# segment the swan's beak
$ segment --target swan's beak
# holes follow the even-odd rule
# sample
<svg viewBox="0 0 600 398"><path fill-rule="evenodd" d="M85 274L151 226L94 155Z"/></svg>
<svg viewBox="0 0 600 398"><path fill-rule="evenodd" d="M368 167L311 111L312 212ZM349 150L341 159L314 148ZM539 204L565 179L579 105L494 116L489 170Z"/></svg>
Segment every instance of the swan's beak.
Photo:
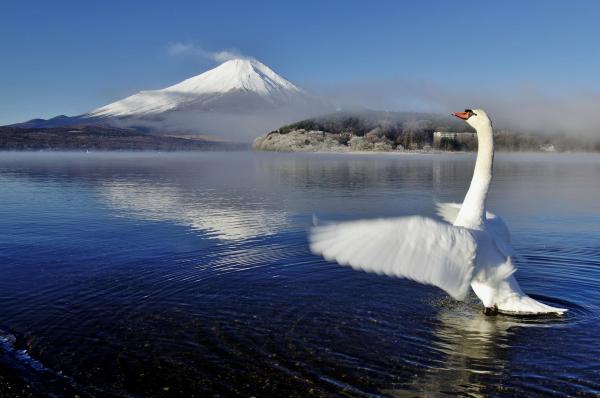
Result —
<svg viewBox="0 0 600 398"><path fill-rule="evenodd" d="M471 116L469 112L453 112L452 115L457 117L461 119L466 121Z"/></svg>

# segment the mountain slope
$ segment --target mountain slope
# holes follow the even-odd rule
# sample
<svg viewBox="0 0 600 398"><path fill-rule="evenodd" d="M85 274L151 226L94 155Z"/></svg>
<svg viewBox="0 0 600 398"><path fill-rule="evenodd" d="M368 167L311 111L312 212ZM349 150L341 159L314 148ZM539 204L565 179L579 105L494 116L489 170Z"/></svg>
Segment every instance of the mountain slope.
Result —
<svg viewBox="0 0 600 398"><path fill-rule="evenodd" d="M263 101L276 107L290 105L307 99L306 93L288 81L278 75L265 65L256 60L234 59L224 63L213 69L161 90L143 91L121 100L92 111L88 115L92 117L113 117L154 115L173 110L200 110L213 111L217 108L226 111L232 110L232 101L224 101L225 97L235 97L241 101L254 97L253 100ZM238 104L256 108L249 100L247 104ZM222 103L227 106L215 106ZM240 108L233 105L233 109Z"/></svg>

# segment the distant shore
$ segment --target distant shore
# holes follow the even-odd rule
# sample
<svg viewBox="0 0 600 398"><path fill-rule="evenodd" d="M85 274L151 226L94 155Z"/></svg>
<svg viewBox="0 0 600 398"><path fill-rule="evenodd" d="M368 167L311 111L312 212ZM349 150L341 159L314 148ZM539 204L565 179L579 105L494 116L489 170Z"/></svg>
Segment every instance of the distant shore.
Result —
<svg viewBox="0 0 600 398"><path fill-rule="evenodd" d="M257 138L253 144L241 142L219 141L212 137L180 134L162 135L145 133L132 129L124 129L102 126L79 126L47 128L25 128L5 126L0 128L0 152L97 152L108 151L125 152L129 151L138 152L146 151L165 152L218 151L237 151L252 150L270 152L290 152L332 154L364 155L381 154L387 155L450 154L473 153L469 150L446 150L424 145L420 148L405 148L401 145L392 145L387 141L366 136L356 136L336 134L318 131L295 130L284 133L272 132ZM500 145L496 152L517 153L521 152L542 153L568 152L579 153L600 153L594 150L557 150L532 149L512 151Z"/></svg>
<svg viewBox="0 0 600 398"><path fill-rule="evenodd" d="M196 151L219 150L241 150L250 148L249 144L222 141L195 136L173 136L149 134L130 129L123 129L99 126L78 126L47 128L30 128L8 127L0 127L0 151L138 151Z"/></svg>
<svg viewBox="0 0 600 398"><path fill-rule="evenodd" d="M253 144L254 150L272 152L299 152L322 153L367 154L436 154L459 153L471 153L476 150L476 146L469 150L460 149L450 150L441 149L428 144L424 144L417 147L405 148L399 144L393 144L388 140L382 137L362 136L347 134L339 134L313 130L298 129L284 132L276 131L258 137ZM537 150L531 148L523 152L549 153L558 152L552 144L544 146L539 146ZM504 145L497 149L498 152L522 152L524 151L508 151ZM584 152L596 152L594 151L580 151Z"/></svg>

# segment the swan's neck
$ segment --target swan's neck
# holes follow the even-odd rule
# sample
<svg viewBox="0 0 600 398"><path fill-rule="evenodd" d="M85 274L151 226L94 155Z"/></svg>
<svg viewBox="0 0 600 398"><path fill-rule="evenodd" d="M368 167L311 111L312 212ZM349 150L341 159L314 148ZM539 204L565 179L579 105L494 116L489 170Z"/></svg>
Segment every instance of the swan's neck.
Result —
<svg viewBox="0 0 600 398"><path fill-rule="evenodd" d="M466 195L458 215L454 224L458 226L463 226L469 228L478 229L482 228L485 220L487 195L491 184L494 152L493 135L491 123L489 123L477 130L478 146L478 152L474 172L469 189Z"/></svg>

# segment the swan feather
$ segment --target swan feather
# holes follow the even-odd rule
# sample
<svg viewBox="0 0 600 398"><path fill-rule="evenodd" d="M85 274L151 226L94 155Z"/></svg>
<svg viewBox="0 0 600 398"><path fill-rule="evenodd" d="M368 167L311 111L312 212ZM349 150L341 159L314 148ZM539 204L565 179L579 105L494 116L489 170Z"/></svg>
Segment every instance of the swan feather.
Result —
<svg viewBox="0 0 600 398"><path fill-rule="evenodd" d="M474 268L477 244L468 229L449 225L432 219L418 216L351 221L313 227L310 236L310 248L313 253L322 255L325 259L365 271L410 279L422 283L439 287L456 299L462 300L468 292Z"/></svg>

